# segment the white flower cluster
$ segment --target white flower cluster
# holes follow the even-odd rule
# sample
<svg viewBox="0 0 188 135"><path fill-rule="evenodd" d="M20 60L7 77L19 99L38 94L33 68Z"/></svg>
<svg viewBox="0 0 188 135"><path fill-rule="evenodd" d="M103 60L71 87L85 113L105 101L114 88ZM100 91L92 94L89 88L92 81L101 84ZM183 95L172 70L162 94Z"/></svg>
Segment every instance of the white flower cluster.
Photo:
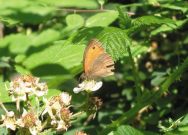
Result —
<svg viewBox="0 0 188 135"><path fill-rule="evenodd" d="M16 101L17 105L17 109L19 110L19 107L20 101L24 101L28 100L28 96L35 95L36 97L40 97L46 95L48 91L48 87L47 87L46 83L43 83L39 82L39 78L27 75L23 75L25 76L20 76L15 79L12 81L10 83L9 93L12 98L12 101Z"/></svg>
<svg viewBox="0 0 188 135"><path fill-rule="evenodd" d="M49 101L45 99L44 100L45 104L46 102L46 107L44 108L47 108L43 111L42 115L44 116L47 112L50 117L51 119L51 126L52 124L54 128L55 127L58 131L66 131L70 126L70 122L72 115L72 114L69 109L70 107L70 102L72 98L68 93L64 92L62 93L58 96L52 97L50 101Z"/></svg>
<svg viewBox="0 0 188 135"><path fill-rule="evenodd" d="M14 131L17 129L15 128L27 128L29 132L33 135L37 135L40 131L41 133L42 127L41 122L38 118L36 114L33 112L32 111L28 112L24 109L23 113L20 117L18 116L16 117L15 113L12 111L8 111L2 103L0 103L1 108L3 108L3 109L6 113L3 115L1 115L1 121L3 121L3 124L0 125L0 127L7 127L5 128L10 129Z"/></svg>
<svg viewBox="0 0 188 135"><path fill-rule="evenodd" d="M0 103L0 107L4 110L5 114L1 115L0 119L1 125L0 123L0 127L5 127L16 132L22 132L23 129L25 134L29 134L36 135L42 132L44 129L49 128L53 129L57 131L67 131L67 129L71 126L71 122L73 115L73 114L70 110L70 104L72 97L67 92L63 92L57 96L52 97L49 101L44 96L47 94L48 90L46 83L40 83L38 78L31 76L21 76L10 82L10 84L9 93L12 98L12 100L19 104L16 106L20 113L20 114L15 115L15 112L11 111L8 111L1 101ZM34 104L30 101L33 99L28 96L32 96L33 94L36 98L35 104ZM20 108L20 101L23 101L23 106L25 107ZM44 97L42 98L38 98L42 96Z"/></svg>

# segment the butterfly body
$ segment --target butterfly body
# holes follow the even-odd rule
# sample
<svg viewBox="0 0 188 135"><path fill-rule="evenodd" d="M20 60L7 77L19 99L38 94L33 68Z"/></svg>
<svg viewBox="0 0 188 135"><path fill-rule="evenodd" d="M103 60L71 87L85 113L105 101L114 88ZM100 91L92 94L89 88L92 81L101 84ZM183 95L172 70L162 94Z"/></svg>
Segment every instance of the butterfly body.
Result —
<svg viewBox="0 0 188 135"><path fill-rule="evenodd" d="M114 70L114 62L110 55L106 53L104 48L103 48L101 43L98 40L95 39L91 40L85 50L84 55L84 61L83 65L84 69L84 73L81 77L89 80L107 76L112 75L114 74L112 70Z"/></svg>

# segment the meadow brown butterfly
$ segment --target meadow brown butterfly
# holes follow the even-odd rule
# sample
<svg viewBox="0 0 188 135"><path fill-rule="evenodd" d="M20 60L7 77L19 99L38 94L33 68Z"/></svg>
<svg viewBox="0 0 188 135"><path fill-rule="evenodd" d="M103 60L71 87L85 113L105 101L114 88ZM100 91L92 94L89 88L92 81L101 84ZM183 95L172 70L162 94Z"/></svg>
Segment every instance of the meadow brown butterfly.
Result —
<svg viewBox="0 0 188 135"><path fill-rule="evenodd" d="M112 75L114 74L113 69L114 71L114 62L111 56L104 51L106 50L102 47L102 43L97 40L98 39L95 39L91 40L85 50L83 60L84 73L82 74L81 78L88 79L94 79L102 77L106 77L107 76Z"/></svg>

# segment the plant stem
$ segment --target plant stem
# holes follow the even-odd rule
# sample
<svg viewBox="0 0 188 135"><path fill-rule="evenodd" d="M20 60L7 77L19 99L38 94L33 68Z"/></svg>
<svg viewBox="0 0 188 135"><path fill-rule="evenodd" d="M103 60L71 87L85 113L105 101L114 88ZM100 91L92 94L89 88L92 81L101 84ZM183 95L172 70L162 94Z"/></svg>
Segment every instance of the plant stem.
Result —
<svg viewBox="0 0 188 135"><path fill-rule="evenodd" d="M62 8L56 10L59 10L67 12L81 13L90 13L103 12L111 11L115 11L115 10L101 9L92 9L94 10L90 9L92 10L78 9L64 8L60 9ZM131 15L135 15L135 13L133 12L127 12L127 14L131 16Z"/></svg>
<svg viewBox="0 0 188 135"><path fill-rule="evenodd" d="M8 111L5 107L1 101L0 102L0 106L7 114L8 112Z"/></svg>
<svg viewBox="0 0 188 135"><path fill-rule="evenodd" d="M129 55L129 60L130 58L131 64L133 69L132 69L135 82L136 89L137 97L141 96L141 95L140 80L138 71L135 65L132 55L130 48L130 46L127 46L127 50Z"/></svg>

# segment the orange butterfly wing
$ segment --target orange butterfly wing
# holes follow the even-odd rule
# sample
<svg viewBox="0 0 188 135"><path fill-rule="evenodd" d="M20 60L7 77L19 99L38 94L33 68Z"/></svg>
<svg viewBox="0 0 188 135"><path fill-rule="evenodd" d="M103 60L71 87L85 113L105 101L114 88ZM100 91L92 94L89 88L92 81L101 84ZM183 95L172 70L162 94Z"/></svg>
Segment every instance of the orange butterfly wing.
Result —
<svg viewBox="0 0 188 135"><path fill-rule="evenodd" d="M85 50L84 55L84 74L86 78L92 79L98 77L103 77L114 74L113 73L112 71L114 68L114 63L111 57L107 54L99 41L95 39L92 39L89 44Z"/></svg>

